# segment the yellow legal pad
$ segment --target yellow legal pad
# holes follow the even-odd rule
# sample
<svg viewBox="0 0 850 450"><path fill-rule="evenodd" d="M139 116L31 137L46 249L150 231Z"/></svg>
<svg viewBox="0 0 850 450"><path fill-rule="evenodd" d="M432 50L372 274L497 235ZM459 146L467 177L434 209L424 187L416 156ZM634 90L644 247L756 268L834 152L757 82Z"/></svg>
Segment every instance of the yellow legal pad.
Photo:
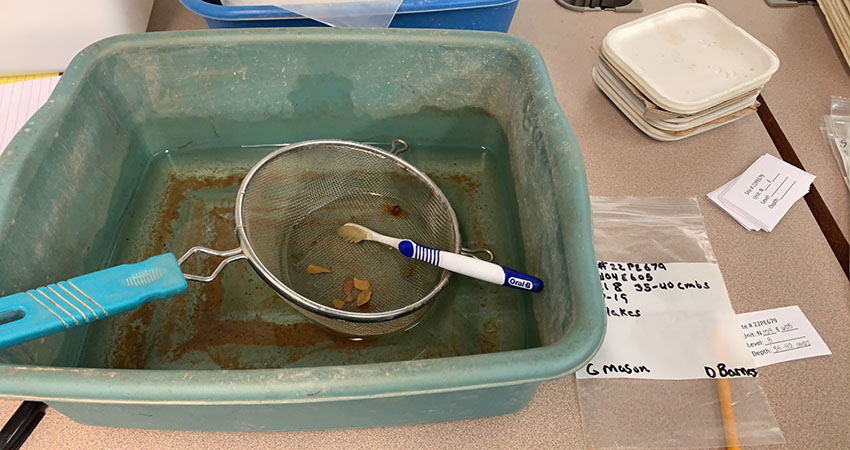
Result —
<svg viewBox="0 0 850 450"><path fill-rule="evenodd" d="M49 73L45 74L24 75L4 76L0 76L0 84L4 84L16 82L33 80L43 78L57 76L60 74L58 73Z"/></svg>

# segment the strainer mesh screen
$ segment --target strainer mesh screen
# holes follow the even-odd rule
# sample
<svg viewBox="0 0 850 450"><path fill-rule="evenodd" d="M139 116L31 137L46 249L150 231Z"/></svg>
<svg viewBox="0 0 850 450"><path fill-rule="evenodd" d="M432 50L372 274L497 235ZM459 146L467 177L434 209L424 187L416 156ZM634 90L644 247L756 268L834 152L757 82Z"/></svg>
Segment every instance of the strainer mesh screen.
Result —
<svg viewBox="0 0 850 450"><path fill-rule="evenodd" d="M369 280L373 293L369 302L359 308L353 301L341 309L354 314L394 311L415 303L430 293L445 274L441 269L404 257L396 250L375 242L350 243L336 234L336 230L346 222L358 223L385 235L412 239L422 244L447 251L457 251L459 247L453 212L443 196L416 174L382 153L341 143L323 143L299 147L281 153L258 168L246 186L242 206L242 222L247 241L259 260L275 278L311 302L331 307L333 299L344 299L343 280L348 277ZM425 312L424 308L390 321L364 323L327 317L306 311L290 301L298 310L319 323L340 333L358 336L379 335L405 328L415 323ZM311 263L327 268L332 273L310 274L306 269Z"/></svg>

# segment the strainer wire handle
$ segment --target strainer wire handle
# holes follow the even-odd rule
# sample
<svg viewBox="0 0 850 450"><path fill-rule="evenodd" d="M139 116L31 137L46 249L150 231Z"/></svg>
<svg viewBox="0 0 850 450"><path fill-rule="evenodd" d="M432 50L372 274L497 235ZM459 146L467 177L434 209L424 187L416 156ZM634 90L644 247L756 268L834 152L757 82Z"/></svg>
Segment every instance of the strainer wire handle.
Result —
<svg viewBox="0 0 850 450"><path fill-rule="evenodd" d="M407 142L400 138L394 138L390 144L391 148L387 151L397 156L398 156L408 150L409 146ZM291 145L291 143L271 143L267 144L242 144L241 147L246 148L278 147L285 147ZM386 144L383 142L362 142L365 144L380 146Z"/></svg>
<svg viewBox="0 0 850 450"><path fill-rule="evenodd" d="M205 276L190 274L184 272L183 276L187 280L207 283L214 280L225 266L230 263L237 260L247 258L240 248L223 251L215 250L200 246L195 246L182 255L179 259L177 264L182 265L189 258L196 253L202 253L224 258L211 275Z"/></svg>
<svg viewBox="0 0 850 450"><path fill-rule="evenodd" d="M471 257L476 259L483 260L490 262L494 262L494 256L493 252L488 249L484 248L475 248L471 249L463 247L460 253L463 255ZM484 257L480 257L479 255L484 255Z"/></svg>
<svg viewBox="0 0 850 450"><path fill-rule="evenodd" d="M397 156L398 156L405 152L409 149L409 145L404 139L397 138L392 141L391 146L390 152Z"/></svg>

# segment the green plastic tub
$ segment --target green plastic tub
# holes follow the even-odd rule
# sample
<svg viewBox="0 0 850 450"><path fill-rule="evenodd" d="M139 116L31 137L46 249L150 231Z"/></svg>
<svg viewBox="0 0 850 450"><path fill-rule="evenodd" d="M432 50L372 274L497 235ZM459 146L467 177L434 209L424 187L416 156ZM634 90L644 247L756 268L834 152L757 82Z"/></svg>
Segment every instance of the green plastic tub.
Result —
<svg viewBox="0 0 850 450"><path fill-rule="evenodd" d="M180 255L194 244L223 249L235 247L233 208L238 183L250 167L277 144L324 138L349 139L386 147L399 137L411 147L402 156L424 171L440 186L456 210L465 246L490 248L501 264L541 276L547 287L536 295L453 276L422 323L406 332L354 342L328 333L281 302L244 261L231 264L213 284L192 283L184 295L59 334L0 351L0 398L40 400L78 422L104 426L208 430L290 430L381 426L441 421L509 413L525 407L542 381L569 375L591 358L603 338L605 319L593 248L586 179L580 150L554 95L542 58L527 42L501 34L409 30L272 29L180 32L120 36L94 44L76 57L46 105L40 109L0 157L0 296L168 251ZM196 273L210 270L215 261L200 260L187 267Z"/></svg>

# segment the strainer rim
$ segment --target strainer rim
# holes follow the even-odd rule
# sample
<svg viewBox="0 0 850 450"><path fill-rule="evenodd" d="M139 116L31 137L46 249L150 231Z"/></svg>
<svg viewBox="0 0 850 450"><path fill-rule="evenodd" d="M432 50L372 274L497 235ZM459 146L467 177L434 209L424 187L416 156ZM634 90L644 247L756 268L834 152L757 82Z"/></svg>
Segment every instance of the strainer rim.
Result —
<svg viewBox="0 0 850 450"><path fill-rule="evenodd" d="M409 171L430 188L447 209L451 219L455 243L452 252L459 253L462 247L458 221L454 210L442 190L423 172L397 155L382 149L359 142L333 139L317 139L288 144L273 151L256 163L243 178L236 196L235 215L236 232L242 252L259 276L279 295L308 311L323 317L362 323L384 322L406 316L428 305L450 280L451 272L442 269L441 278L431 291L419 300L402 308L376 313L366 313L343 311L314 301L302 295L282 282L264 265L255 252L247 236L242 215L247 187L257 172L268 163L286 153L297 151L316 146L342 146L375 154L392 161Z"/></svg>

